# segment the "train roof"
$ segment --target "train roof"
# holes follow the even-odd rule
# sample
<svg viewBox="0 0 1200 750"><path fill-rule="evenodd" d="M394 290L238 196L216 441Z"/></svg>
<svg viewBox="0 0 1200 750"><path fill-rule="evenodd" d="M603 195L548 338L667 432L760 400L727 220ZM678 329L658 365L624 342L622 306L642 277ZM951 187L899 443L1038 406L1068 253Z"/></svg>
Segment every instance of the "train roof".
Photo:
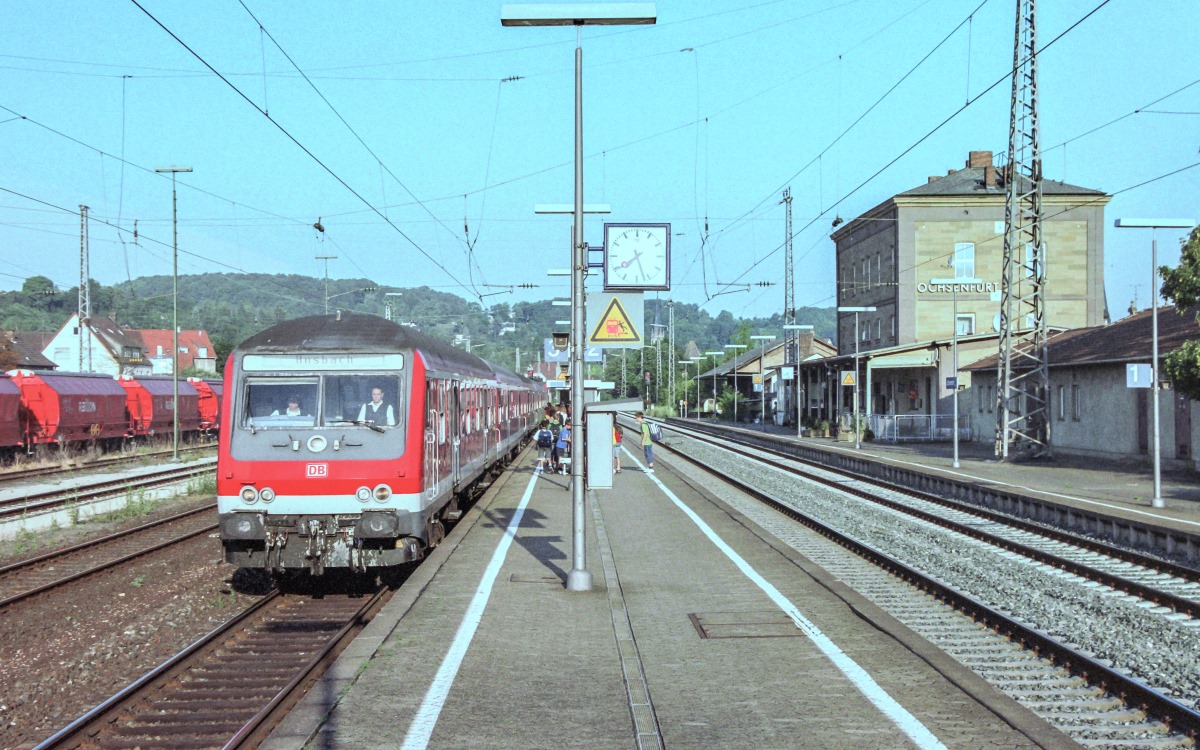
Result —
<svg viewBox="0 0 1200 750"><path fill-rule="evenodd" d="M529 385L532 380L413 329L374 315L359 314L342 311L334 314L311 316L281 322L249 338L237 347L236 353L338 352L343 351L390 353L400 349L412 349L420 353L429 369L491 378L503 383Z"/></svg>

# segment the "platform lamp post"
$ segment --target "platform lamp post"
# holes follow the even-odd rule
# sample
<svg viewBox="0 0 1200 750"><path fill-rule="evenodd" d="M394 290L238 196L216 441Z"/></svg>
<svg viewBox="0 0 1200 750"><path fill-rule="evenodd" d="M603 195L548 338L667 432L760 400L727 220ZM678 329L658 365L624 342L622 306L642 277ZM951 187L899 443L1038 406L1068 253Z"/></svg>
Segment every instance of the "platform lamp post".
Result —
<svg viewBox="0 0 1200 750"><path fill-rule="evenodd" d="M717 405L717 366L718 364L717 357L724 357L725 351L706 351L705 355L714 358L713 369L713 419L716 420L718 412Z"/></svg>
<svg viewBox="0 0 1200 750"><path fill-rule="evenodd" d="M838 306L837 312L854 312L854 362L853 411L851 428L855 434L855 450L861 449L861 433L858 428L859 408L859 343L858 322L859 312L875 312L877 308L872 306L868 307Z"/></svg>
<svg viewBox="0 0 1200 750"><path fill-rule="evenodd" d="M761 400L760 411L763 429L765 433L767 425L765 406L765 347L767 341L774 340L775 336L763 335L751 335L750 339L760 341L761 348L759 362L759 372L761 383Z"/></svg>
<svg viewBox="0 0 1200 750"><path fill-rule="evenodd" d="M960 468L959 453L959 434L958 421L959 413L958 392L959 388L958 379L959 375L957 342L958 338L958 317L957 296L960 286L982 284L981 280L977 278L946 278L944 279L931 279L929 283L933 285L947 285L951 287L953 295L952 312L953 323L952 336L952 362L954 375L953 382L953 421L952 426L953 438L953 451L952 468Z"/></svg>
<svg viewBox="0 0 1200 750"><path fill-rule="evenodd" d="M193 171L192 167L170 166L155 168L157 173L170 173L172 178L172 217L173 239L173 283L172 287L173 333L172 360L173 400L172 399L173 419L172 462L179 462L178 377L179 366L178 353L179 348L178 341L179 328L178 321L178 259L176 173L189 173Z"/></svg>
<svg viewBox="0 0 1200 750"><path fill-rule="evenodd" d="M584 340L585 336L584 277L587 266L587 253L584 237L582 62L581 34L583 25L631 25L654 24L656 20L655 3L577 3L547 4L505 4L501 6L501 22L503 26L576 26L577 40L575 56L574 192L572 266L572 329L571 366L574 373L571 384L571 396L576 422L584 437L580 444L586 444L586 413L584 401ZM571 463L573 511L573 544L572 567L567 578L567 590L588 592L592 587L592 576L585 568L585 516L582 460Z"/></svg>
<svg viewBox="0 0 1200 750"><path fill-rule="evenodd" d="M700 391L701 387L700 368L700 362L705 358L702 356L695 356L688 359L697 365L696 375L696 392L697 396L696 400L697 422L700 418L700 409L702 400Z"/></svg>
<svg viewBox="0 0 1200 750"><path fill-rule="evenodd" d="M733 420L735 427L738 423L737 416L738 378L738 358L739 354L738 350L748 348L748 345L740 344L726 344L724 348L733 350L734 358L733 364L734 384L734 397Z"/></svg>
<svg viewBox="0 0 1200 750"><path fill-rule="evenodd" d="M794 385L795 391L797 426L797 438L802 437L802 426L801 422L802 406L800 379L800 353L799 338L797 334L796 344L796 356L797 360L795 364L796 368ZM810 324L798 324L796 325L783 325L784 330L809 331L814 331L814 326Z"/></svg>
<svg viewBox="0 0 1200 750"><path fill-rule="evenodd" d="M1161 491L1161 453L1159 399L1158 302L1160 296L1156 230L1160 228L1189 229L1196 225L1193 219L1159 219L1131 218L1115 220L1115 228L1150 228L1152 232L1152 255L1151 259L1152 271L1152 371L1151 378L1153 423L1153 487L1152 508L1164 508L1165 504Z"/></svg>
<svg viewBox="0 0 1200 750"><path fill-rule="evenodd" d="M679 360L677 363L684 366L685 383L688 377L688 366L692 364L693 360L689 359L687 360ZM685 384L684 393L685 401L690 398L690 394L686 384ZM682 418L686 419L688 409L684 408Z"/></svg>

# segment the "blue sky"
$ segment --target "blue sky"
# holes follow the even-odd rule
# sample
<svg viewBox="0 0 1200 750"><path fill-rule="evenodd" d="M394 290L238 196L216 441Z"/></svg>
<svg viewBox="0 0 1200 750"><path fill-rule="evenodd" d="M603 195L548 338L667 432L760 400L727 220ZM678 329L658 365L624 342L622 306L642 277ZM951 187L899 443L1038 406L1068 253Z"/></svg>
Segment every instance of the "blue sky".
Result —
<svg viewBox="0 0 1200 750"><path fill-rule="evenodd" d="M469 0L334 3L215 0L208 2L43 2L12 0L0 33L0 216L0 289L18 288L28 275L47 275L64 288L78 284L79 217L60 210L91 206L91 275L104 283L171 272L171 183L152 169L170 164L195 168L179 178L180 274L240 271L321 275L326 254L331 278L369 278L394 287L429 286L492 304L565 295L567 281L544 273L567 265L570 218L533 214L537 203L570 203L573 189L573 28L501 28L500 3ZM585 199L612 205L611 221L671 222L673 234L672 298L740 316L767 315L783 308L783 287L729 286L782 279L784 214L779 191L792 187L797 306L834 304L832 218L852 216L965 162L968 151L1006 149L1015 3L1010 0L858 0L686 2L659 0L655 27L584 28ZM1106 210L1106 284L1112 316L1120 318L1135 295L1143 309L1150 301L1150 232L1112 229L1115 217L1200 217L1200 25L1195 0L1042 0L1037 33L1042 46L1064 34L1039 56L1042 144L1046 177L1116 194ZM1159 263L1177 263L1179 230L1159 231ZM601 244L603 217L587 218L586 239Z"/></svg>

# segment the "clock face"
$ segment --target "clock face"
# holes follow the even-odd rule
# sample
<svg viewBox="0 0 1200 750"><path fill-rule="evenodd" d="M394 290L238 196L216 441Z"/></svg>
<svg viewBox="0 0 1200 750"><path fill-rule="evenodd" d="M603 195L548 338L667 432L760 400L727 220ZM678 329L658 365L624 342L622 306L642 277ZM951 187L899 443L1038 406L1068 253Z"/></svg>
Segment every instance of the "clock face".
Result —
<svg viewBox="0 0 1200 750"><path fill-rule="evenodd" d="M605 224L605 272L604 289L635 289L666 290L670 289L670 224Z"/></svg>

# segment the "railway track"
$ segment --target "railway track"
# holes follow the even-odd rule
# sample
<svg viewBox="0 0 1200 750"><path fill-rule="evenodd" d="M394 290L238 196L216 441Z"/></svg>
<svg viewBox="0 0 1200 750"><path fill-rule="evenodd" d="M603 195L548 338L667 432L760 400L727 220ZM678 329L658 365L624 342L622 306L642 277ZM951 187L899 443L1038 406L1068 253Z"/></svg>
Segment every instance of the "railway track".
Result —
<svg viewBox="0 0 1200 750"><path fill-rule="evenodd" d="M164 460L173 455L173 450L158 450L124 455L109 455L63 467L62 465L27 468L16 468L0 471L0 482L14 482L47 476L64 475L71 475L84 471L91 471L127 465L143 461ZM181 454L194 454L212 453L216 447L215 444L208 446L181 448Z"/></svg>
<svg viewBox="0 0 1200 750"><path fill-rule="evenodd" d="M30 597L113 568L134 559L216 530L214 503L109 535L50 552L16 563L0 567L0 609Z"/></svg>
<svg viewBox="0 0 1200 750"><path fill-rule="evenodd" d="M357 596L338 595L315 598L272 593L38 745L38 750L53 748L140 748L155 747L198 748L253 746L265 737L279 719L381 608L390 595L390 590L382 587Z"/></svg>
<svg viewBox="0 0 1200 750"><path fill-rule="evenodd" d="M110 498L123 496L128 493L148 490L204 477L213 473L216 458L184 466L174 465L153 469L138 475L129 475L65 489L57 489L28 493L0 502L0 522L33 514L55 511L72 506L95 502Z"/></svg>
<svg viewBox="0 0 1200 750"><path fill-rule="evenodd" d="M896 517L917 528L937 526L936 534L957 537L962 548L980 547L980 560L987 554L1051 577L1055 593L1087 588L1102 599L1132 603L1140 617L1160 620L1163 628L1199 631L1200 573L1118 548L1106 555L1103 544L1081 537L1070 542L1060 531L1037 540L1046 530L979 513L977 508L944 507L940 498L916 497L812 466L798 467L795 459L770 456L761 448L747 449L672 425L672 430L690 441L687 446L660 444L825 538L797 532L797 528L759 505L747 511L760 525L822 565L1004 691L1082 743L1104 747L1189 747L1200 732L1200 712L1171 696L1170 676L1154 672L1157 689L1134 677L1127 665L1114 669L1113 660L1089 651L1086 634L1064 639L1049 635L1055 622L1031 622L1020 614L1019 590L1003 604L989 604L958 589L944 560L928 568L905 560L879 540L919 534L915 531L896 531ZM833 500L828 509L804 496L797 480L844 497L852 495L876 506L874 512L845 508L846 500ZM753 461L757 467L730 470L731 462L718 459L718 452L734 452L741 463ZM925 546L941 546L934 532L919 531ZM872 523L889 531L873 537ZM779 482L761 481L769 473L782 478ZM861 515L876 515L877 521L861 520Z"/></svg>

